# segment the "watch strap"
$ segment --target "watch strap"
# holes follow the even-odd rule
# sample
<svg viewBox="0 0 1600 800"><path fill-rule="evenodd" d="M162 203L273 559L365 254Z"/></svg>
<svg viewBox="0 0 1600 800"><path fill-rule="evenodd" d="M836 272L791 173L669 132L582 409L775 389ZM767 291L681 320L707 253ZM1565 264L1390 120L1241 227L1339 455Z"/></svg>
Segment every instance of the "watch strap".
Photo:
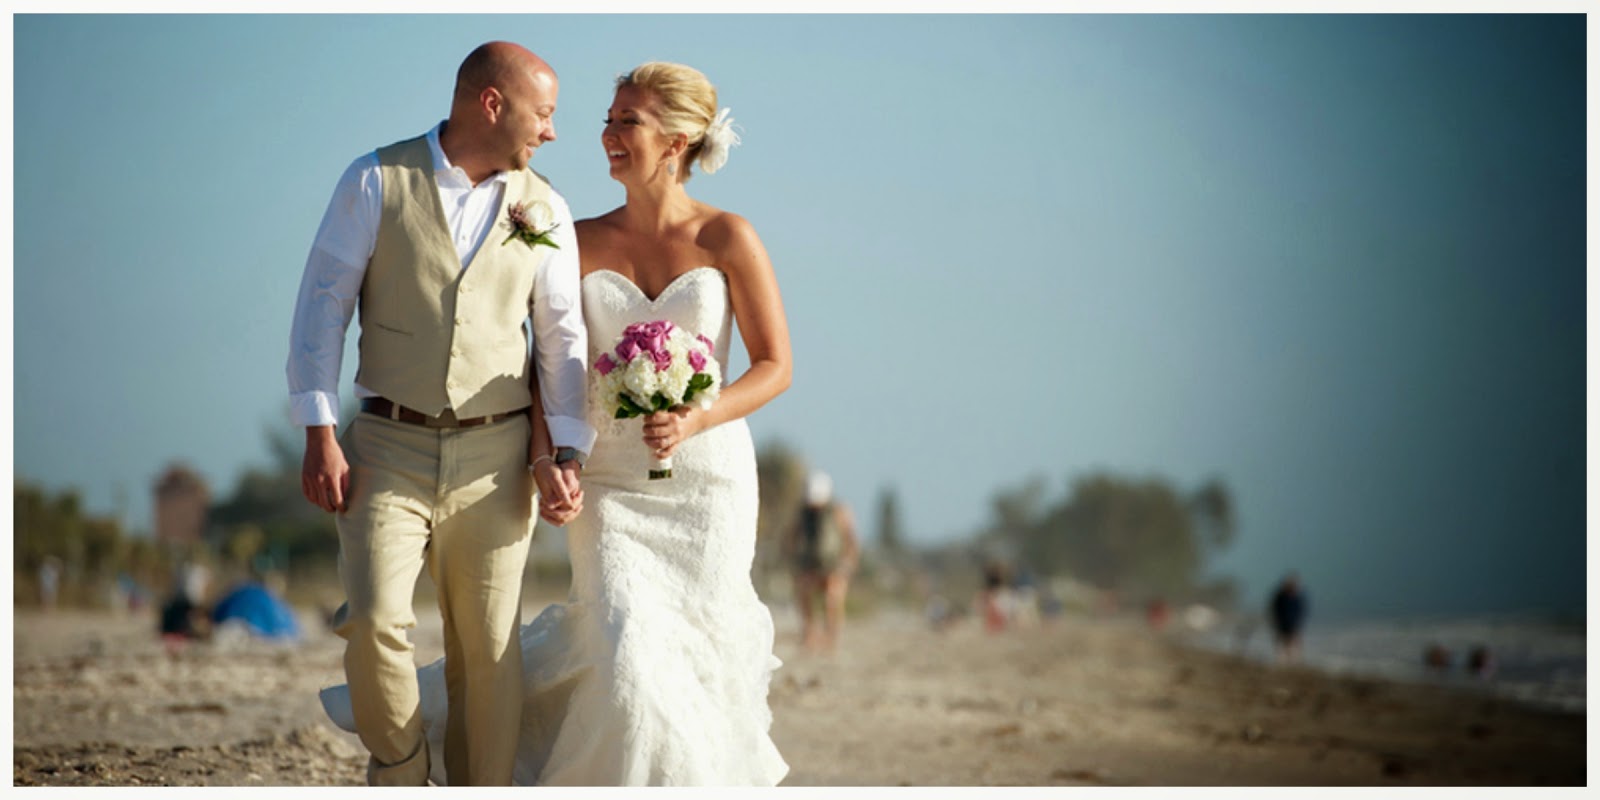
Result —
<svg viewBox="0 0 1600 800"><path fill-rule="evenodd" d="M554 460L556 464L560 465L569 461L576 461L581 469L585 464L585 458L582 452L575 448L571 447L558 447L555 452Z"/></svg>

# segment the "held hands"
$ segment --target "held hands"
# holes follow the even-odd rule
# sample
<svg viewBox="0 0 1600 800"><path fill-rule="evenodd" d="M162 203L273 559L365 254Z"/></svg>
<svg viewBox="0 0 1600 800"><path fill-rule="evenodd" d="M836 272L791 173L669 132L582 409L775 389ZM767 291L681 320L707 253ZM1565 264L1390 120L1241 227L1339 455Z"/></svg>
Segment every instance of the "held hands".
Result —
<svg viewBox="0 0 1600 800"><path fill-rule="evenodd" d="M536 458L531 470L539 495L539 513L541 518L552 525L562 527L578 516L582 509L583 494L579 478L579 468L576 462L570 461L558 466L547 454Z"/></svg>
<svg viewBox="0 0 1600 800"><path fill-rule="evenodd" d="M350 469L334 434L334 427L330 425L306 427L306 447L302 469L302 491L308 501L328 512L346 510L350 484Z"/></svg>
<svg viewBox="0 0 1600 800"><path fill-rule="evenodd" d="M652 413L643 418L643 440L657 458L665 459L671 456L684 441L702 430L704 422L704 412L696 406L680 405L666 411Z"/></svg>

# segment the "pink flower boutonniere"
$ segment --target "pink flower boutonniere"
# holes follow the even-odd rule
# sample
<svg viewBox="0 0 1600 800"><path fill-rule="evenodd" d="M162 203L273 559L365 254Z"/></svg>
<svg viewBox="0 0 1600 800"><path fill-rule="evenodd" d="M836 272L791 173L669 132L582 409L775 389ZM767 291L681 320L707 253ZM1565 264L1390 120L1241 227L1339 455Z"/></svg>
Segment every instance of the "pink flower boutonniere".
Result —
<svg viewBox="0 0 1600 800"><path fill-rule="evenodd" d="M542 202L513 203L508 207L506 224L511 230L510 235L503 241L502 246L519 239L531 249L539 245L560 249L551 236L558 224L553 221L553 213L549 207Z"/></svg>

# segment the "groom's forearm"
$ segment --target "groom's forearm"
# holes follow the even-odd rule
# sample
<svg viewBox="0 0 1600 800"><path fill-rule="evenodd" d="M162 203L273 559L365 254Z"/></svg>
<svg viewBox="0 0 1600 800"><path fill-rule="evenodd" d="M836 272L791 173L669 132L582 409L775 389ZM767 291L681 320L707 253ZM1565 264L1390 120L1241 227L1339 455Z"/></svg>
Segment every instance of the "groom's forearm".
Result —
<svg viewBox="0 0 1600 800"><path fill-rule="evenodd" d="M329 202L304 267L291 326L289 352L286 366L292 421L296 426L319 426L337 423L338 388L347 331L354 315L369 260L374 248L381 202L376 154L370 153L354 161L342 175Z"/></svg>
<svg viewBox="0 0 1600 800"><path fill-rule="evenodd" d="M536 409L542 413L554 445L573 447L588 453L593 448L595 433L586 421L587 387L587 337L581 331L581 318L574 314L568 324L574 324L580 329L576 336L565 330L548 329L534 342L538 357L530 376L530 387Z"/></svg>
<svg viewBox="0 0 1600 800"><path fill-rule="evenodd" d="M537 409L542 411L553 447L573 447L585 453L592 452L596 431L586 422L588 351L588 333L583 318L577 242L569 212L564 203L558 203L555 210L560 222L554 235L559 247L546 254L535 283L535 294L530 300L530 315L534 341L533 363L529 378Z"/></svg>
<svg viewBox="0 0 1600 800"><path fill-rule="evenodd" d="M528 411L530 422L530 442L528 459L530 467L538 457L552 455L555 447L551 439L549 427L541 406L541 398L537 383L532 386L532 396L533 402Z"/></svg>
<svg viewBox="0 0 1600 800"><path fill-rule="evenodd" d="M551 447L573 447L587 454L593 450L596 433L586 420L587 386L586 359L569 355L562 358L557 366L549 367L542 363L535 363L530 372L531 411L548 437Z"/></svg>

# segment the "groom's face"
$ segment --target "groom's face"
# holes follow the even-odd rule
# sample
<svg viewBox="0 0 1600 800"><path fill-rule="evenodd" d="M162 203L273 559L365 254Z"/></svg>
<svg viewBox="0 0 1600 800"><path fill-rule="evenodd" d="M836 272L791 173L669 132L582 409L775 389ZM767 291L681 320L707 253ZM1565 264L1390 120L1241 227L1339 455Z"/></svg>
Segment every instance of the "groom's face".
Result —
<svg viewBox="0 0 1600 800"><path fill-rule="evenodd" d="M506 91L504 109L496 127L502 135L499 139L507 160L504 166L510 169L519 170L527 167L536 149L546 142L556 140L556 134L553 120L559 87L556 77L548 71L538 71L532 73L517 86Z"/></svg>

